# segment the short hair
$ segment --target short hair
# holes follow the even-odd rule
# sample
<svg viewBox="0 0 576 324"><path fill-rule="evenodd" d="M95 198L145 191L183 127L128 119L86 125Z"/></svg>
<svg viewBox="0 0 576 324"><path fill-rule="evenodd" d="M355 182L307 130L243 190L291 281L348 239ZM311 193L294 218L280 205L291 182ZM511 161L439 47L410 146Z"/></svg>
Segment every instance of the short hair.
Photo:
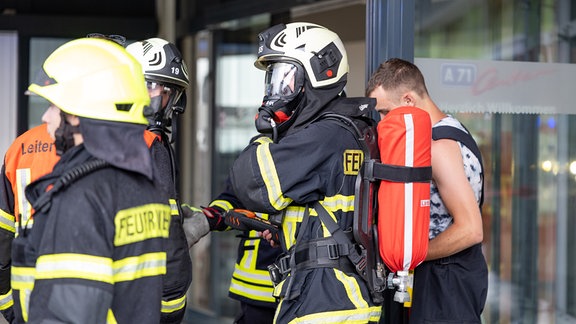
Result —
<svg viewBox="0 0 576 324"><path fill-rule="evenodd" d="M418 95L423 96L428 94L423 75L417 66L410 62L399 58L391 58L381 64L378 68L372 75L367 83L366 92L366 97L377 88L381 86L387 91L404 90L410 90L415 91Z"/></svg>

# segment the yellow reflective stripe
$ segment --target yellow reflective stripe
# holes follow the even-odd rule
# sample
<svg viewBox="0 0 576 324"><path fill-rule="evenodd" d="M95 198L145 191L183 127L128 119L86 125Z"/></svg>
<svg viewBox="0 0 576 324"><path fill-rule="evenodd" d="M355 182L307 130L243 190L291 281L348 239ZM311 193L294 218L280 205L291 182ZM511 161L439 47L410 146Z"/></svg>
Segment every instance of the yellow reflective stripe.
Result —
<svg viewBox="0 0 576 324"><path fill-rule="evenodd" d="M274 288L254 285L232 278L229 291L232 293L249 298L253 300L257 300L267 302L275 302L273 295Z"/></svg>
<svg viewBox="0 0 576 324"><path fill-rule="evenodd" d="M301 222L306 209L306 207L294 206L290 206L285 209L281 228L283 233L283 237L286 245L289 248L294 244L296 236L297 223Z"/></svg>
<svg viewBox="0 0 576 324"><path fill-rule="evenodd" d="M245 250L243 255L240 261L241 267L248 269L253 269L256 267L257 255L256 251L258 250L259 244L261 240L245 240L244 244ZM250 234L252 237L256 237L255 232L251 231Z"/></svg>
<svg viewBox="0 0 576 324"><path fill-rule="evenodd" d="M266 285L272 286L272 284L269 273L267 270L254 269L254 267L250 268L243 267L237 264L236 263L233 277L238 279L255 284Z"/></svg>
<svg viewBox="0 0 576 324"><path fill-rule="evenodd" d="M163 300L162 299L161 312L164 313L172 313L176 311L180 310L184 308L186 304L186 297L185 295L181 297L176 299L167 301Z"/></svg>
<svg viewBox="0 0 576 324"><path fill-rule="evenodd" d="M354 212L354 199L355 199L354 195L347 196L343 195L334 195L336 196L325 197L321 204L328 210L333 211L341 210L344 212Z"/></svg>
<svg viewBox="0 0 576 324"><path fill-rule="evenodd" d="M217 207L221 208L225 210L230 210L234 208L231 203L225 200L215 200L211 202L209 206L212 207Z"/></svg>
<svg viewBox="0 0 576 324"><path fill-rule="evenodd" d="M350 196L336 195L337 196L327 197L322 201L320 201L321 205L325 208L328 213L333 220L336 224L338 221L333 212L340 211L345 212L353 212L354 208L354 196ZM331 236L330 232L323 222L322 224L323 232L323 236L327 237ZM311 214L315 214L317 217L317 212L314 210Z"/></svg>
<svg viewBox="0 0 576 324"><path fill-rule="evenodd" d="M175 216L179 215L179 210L177 202L175 199L169 199L169 203L172 217L173 216Z"/></svg>
<svg viewBox="0 0 576 324"><path fill-rule="evenodd" d="M30 202L26 199L25 193L25 189L27 185L31 182L31 172L30 168L26 168L22 169L16 169L16 187L17 193L16 193L18 201L17 200L20 217L20 223L25 225L27 227L32 225L27 222L31 219L32 209Z"/></svg>
<svg viewBox="0 0 576 324"><path fill-rule="evenodd" d="M5 310L13 306L12 290L10 289L8 293L3 295L0 295L0 310Z"/></svg>
<svg viewBox="0 0 576 324"><path fill-rule="evenodd" d="M370 307L357 309L336 311L331 311L311 314L297 318L289 322L289 324L304 323L320 323L324 324L333 323L357 323L378 322L381 315L381 307L379 306Z"/></svg>
<svg viewBox="0 0 576 324"><path fill-rule="evenodd" d="M15 233L15 217L12 215L2 210L0 210L0 228L4 229L10 232Z"/></svg>
<svg viewBox="0 0 576 324"><path fill-rule="evenodd" d="M272 139L270 137L262 136L258 138L254 141L255 143L266 144L273 143Z"/></svg>
<svg viewBox="0 0 576 324"><path fill-rule="evenodd" d="M282 290L283 286L286 281L287 280L282 280L280 283L275 286L274 287L273 292L273 296L277 298L279 298L282 292ZM280 304L281 304L283 299L280 299ZM281 306L279 305L278 305L277 308ZM276 322L275 320L274 322Z"/></svg>
<svg viewBox="0 0 576 324"><path fill-rule="evenodd" d="M90 280L113 284L112 259L103 257L82 254L68 253L56 254L41 255L38 259L36 265L36 279L48 279L73 278Z"/></svg>
<svg viewBox="0 0 576 324"><path fill-rule="evenodd" d="M116 320L114 315L111 309L109 309L107 315L106 324L117 324L117 320Z"/></svg>
<svg viewBox="0 0 576 324"><path fill-rule="evenodd" d="M35 275L35 268L31 267L22 267L12 266L11 271L11 285L12 289L17 290L23 290L27 289L31 290L33 288Z"/></svg>
<svg viewBox="0 0 576 324"><path fill-rule="evenodd" d="M166 252L156 252L154 253L143 254L139 256L130 257L114 262L113 266L114 278L113 276L115 282L127 281L150 276L162 275L166 273Z"/></svg>
<svg viewBox="0 0 576 324"><path fill-rule="evenodd" d="M282 210L294 200L283 196L279 180L277 174L274 162L269 150L269 143L264 143L259 145L256 152L258 164L261 171L261 175L265 184L268 194L269 203L277 210Z"/></svg>
<svg viewBox="0 0 576 324"><path fill-rule="evenodd" d="M162 275L166 273L166 252L155 252L127 258L114 262L109 258L100 257L88 255L70 253L66 254L43 255L38 258L36 269L36 279L47 279L70 278L84 279L112 284L115 282L127 281L149 276Z"/></svg>
<svg viewBox="0 0 576 324"><path fill-rule="evenodd" d="M22 290L16 292L19 294L20 304L22 315L24 322L28 322L28 315L30 298L31 292L31 288L30 290L26 289Z"/></svg>
<svg viewBox="0 0 576 324"><path fill-rule="evenodd" d="M24 321L28 322L28 317L29 297L34 286L35 268L31 267L22 267L12 266L11 271L11 286L13 290L13 293L17 293L19 296L19 302L22 314Z"/></svg>
<svg viewBox="0 0 576 324"><path fill-rule="evenodd" d="M358 308L367 308L369 305L363 297L361 293L361 290L356 279L343 273L341 270L333 269L336 277L343 285L346 291L348 297L354 306Z"/></svg>

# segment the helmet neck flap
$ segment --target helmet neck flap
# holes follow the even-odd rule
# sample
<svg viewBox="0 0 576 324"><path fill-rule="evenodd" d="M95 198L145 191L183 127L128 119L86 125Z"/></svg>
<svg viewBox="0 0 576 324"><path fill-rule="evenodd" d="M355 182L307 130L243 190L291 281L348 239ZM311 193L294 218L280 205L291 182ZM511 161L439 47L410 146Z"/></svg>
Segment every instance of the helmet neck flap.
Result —
<svg viewBox="0 0 576 324"><path fill-rule="evenodd" d="M71 125L66 118L67 114L61 110L60 115L61 119L59 127L55 131L55 143L56 151L57 155L61 156L62 155L71 148L75 146L74 138L74 134L80 133L79 127Z"/></svg>

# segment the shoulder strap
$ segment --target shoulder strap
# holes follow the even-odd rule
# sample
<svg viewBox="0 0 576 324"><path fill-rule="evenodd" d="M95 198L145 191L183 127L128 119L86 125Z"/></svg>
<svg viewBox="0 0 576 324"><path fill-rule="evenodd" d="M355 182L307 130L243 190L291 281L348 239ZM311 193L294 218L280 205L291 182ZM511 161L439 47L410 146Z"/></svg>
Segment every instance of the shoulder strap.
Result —
<svg viewBox="0 0 576 324"><path fill-rule="evenodd" d="M450 126L438 126L432 128L432 136L433 140L446 139L451 139L462 143L471 150L473 154L477 157L483 168L482 156L477 144L470 134L458 128Z"/></svg>
<svg viewBox="0 0 576 324"><path fill-rule="evenodd" d="M99 159L96 159L87 161L63 173L55 182L52 188L48 191L42 194L31 206L37 211L47 212L49 209L51 204L52 196L64 188L67 187L77 180L92 172L110 166L109 162Z"/></svg>
<svg viewBox="0 0 576 324"><path fill-rule="evenodd" d="M484 167L481 152L475 141L468 131L468 133L456 127L445 125L447 126L437 126L432 128L432 140L449 139L460 142L466 146L476 156L480 163L482 170L482 178L484 178ZM484 181L483 179L480 201L479 205L482 207L484 200Z"/></svg>
<svg viewBox="0 0 576 324"><path fill-rule="evenodd" d="M370 121L363 118L361 122L358 117L352 117L332 112L328 112L321 115L316 120L323 119L330 119L338 121L342 127L346 129L353 134L358 143L361 147L364 152L371 158L374 150L371 149L369 145L372 144L367 142L373 140L375 145L376 138L365 138L369 133L368 128L374 128L374 125L369 125Z"/></svg>

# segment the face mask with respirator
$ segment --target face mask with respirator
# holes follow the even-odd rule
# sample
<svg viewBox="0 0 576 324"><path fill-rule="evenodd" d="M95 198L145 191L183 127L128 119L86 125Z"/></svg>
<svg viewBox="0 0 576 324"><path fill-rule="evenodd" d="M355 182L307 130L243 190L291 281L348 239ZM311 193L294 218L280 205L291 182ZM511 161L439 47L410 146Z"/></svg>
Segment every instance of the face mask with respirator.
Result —
<svg viewBox="0 0 576 324"><path fill-rule="evenodd" d="M304 76L303 69L299 64L286 62L277 62L269 64L266 70L265 83L265 93L262 104L258 111L255 122L257 131L264 134L272 134L275 142L277 135L277 127L290 119L294 111L301 100L304 83Z"/></svg>

